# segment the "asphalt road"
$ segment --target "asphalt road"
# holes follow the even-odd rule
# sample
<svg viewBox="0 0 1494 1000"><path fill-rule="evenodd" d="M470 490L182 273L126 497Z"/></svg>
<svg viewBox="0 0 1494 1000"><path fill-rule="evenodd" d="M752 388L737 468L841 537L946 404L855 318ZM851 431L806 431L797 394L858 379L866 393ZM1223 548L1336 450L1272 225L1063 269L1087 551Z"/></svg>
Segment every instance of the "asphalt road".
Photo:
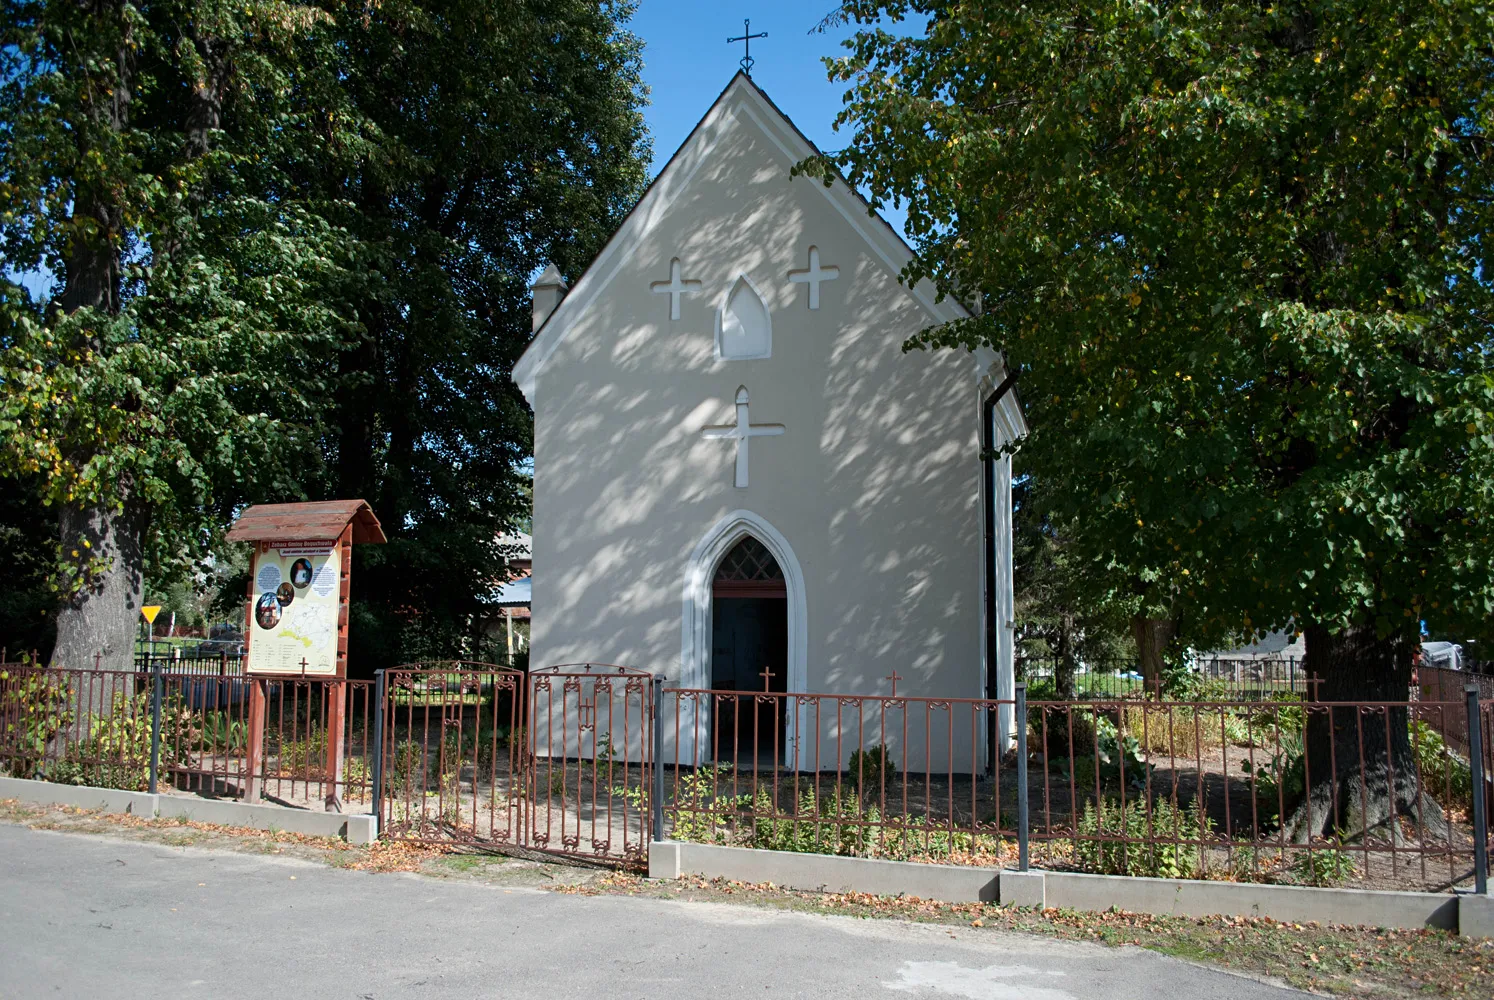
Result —
<svg viewBox="0 0 1494 1000"><path fill-rule="evenodd" d="M757 908L600 896L577 896L408 875L366 874L292 860L143 844L0 825L0 1000L51 998L267 998L377 1000L408 998L642 998L666 1000L724 1000L731 997L888 998L969 998L973 1000L1187 1000L1279 998L1303 995L1136 949L1112 949L988 931L776 912Z"/></svg>

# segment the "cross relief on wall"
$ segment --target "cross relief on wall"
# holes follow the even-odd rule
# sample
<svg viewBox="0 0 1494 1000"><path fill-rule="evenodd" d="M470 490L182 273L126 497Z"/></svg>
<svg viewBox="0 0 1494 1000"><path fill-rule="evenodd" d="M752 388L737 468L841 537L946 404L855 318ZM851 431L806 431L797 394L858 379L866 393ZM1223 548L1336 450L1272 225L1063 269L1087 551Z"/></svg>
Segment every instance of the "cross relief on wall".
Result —
<svg viewBox="0 0 1494 1000"><path fill-rule="evenodd" d="M743 386L737 390L735 401L735 423L729 425L709 426L703 429L702 436L707 439L730 439L736 442L735 465L735 487L747 488L749 484L749 451L751 438L759 436L776 436L784 433L785 427L781 424L751 424L750 419L748 390Z"/></svg>
<svg viewBox="0 0 1494 1000"><path fill-rule="evenodd" d="M818 310L820 303L820 286L822 282L837 280L839 276L839 268L835 266L821 267L819 249L815 246L811 246L808 253L809 267L803 270L792 270L788 272L788 280L793 283L803 283L808 285L809 292L808 305L810 310Z"/></svg>
<svg viewBox="0 0 1494 1000"><path fill-rule="evenodd" d="M655 294L667 294L670 298L670 320L679 320L681 295L692 294L701 290L702 282L694 279L686 280L682 278L681 260L677 257L670 261L670 277L668 281L658 281L650 283L650 290Z"/></svg>
<svg viewBox="0 0 1494 1000"><path fill-rule="evenodd" d="M839 266L822 265L820 252L817 246L811 245L808 250L808 267L803 269L790 269L785 276L792 285L805 284L808 290L808 309L815 311L820 310L821 284L839 279ZM684 295L701 293L704 283L698 279L684 278L681 258L675 257L670 260L668 280L650 282L650 291L654 294L669 296L670 321L678 321L681 317L681 300ZM733 286L739 286L747 280L744 272L739 272L732 280ZM727 313L734 291L719 312L723 316ZM761 302L763 310L767 309L766 302ZM760 301L754 289L752 295ZM721 315L717 325L721 325Z"/></svg>

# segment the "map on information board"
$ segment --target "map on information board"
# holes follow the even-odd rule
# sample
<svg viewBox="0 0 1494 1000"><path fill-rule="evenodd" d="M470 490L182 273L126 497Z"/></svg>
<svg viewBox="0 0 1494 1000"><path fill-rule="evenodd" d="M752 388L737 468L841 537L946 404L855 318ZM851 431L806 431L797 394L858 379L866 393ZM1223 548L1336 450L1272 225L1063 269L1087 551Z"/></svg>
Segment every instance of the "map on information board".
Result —
<svg viewBox="0 0 1494 1000"><path fill-rule="evenodd" d="M268 551L256 551L251 571L254 583L248 650L249 673L337 676L337 655L340 561L336 541L311 540L274 543Z"/></svg>

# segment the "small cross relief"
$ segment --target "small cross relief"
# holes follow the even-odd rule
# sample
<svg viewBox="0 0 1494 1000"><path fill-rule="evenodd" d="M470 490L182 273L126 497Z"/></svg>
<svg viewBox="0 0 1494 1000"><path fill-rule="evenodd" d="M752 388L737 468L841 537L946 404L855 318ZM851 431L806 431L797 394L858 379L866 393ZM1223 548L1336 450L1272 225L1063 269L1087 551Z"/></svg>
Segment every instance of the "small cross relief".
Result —
<svg viewBox="0 0 1494 1000"><path fill-rule="evenodd" d="M807 284L809 292L809 310L818 310L820 306L820 286L822 282L837 280L839 276L839 268L835 266L821 266L819 249L815 246L811 246L808 253L809 267L803 270L792 270L787 273L790 282Z"/></svg>
<svg viewBox="0 0 1494 1000"><path fill-rule="evenodd" d="M659 281L650 283L650 291L655 294L666 294L670 296L670 320L680 320L681 295L697 293L701 290L702 282L694 279L683 279L680 258L673 258L670 263L670 277L668 281Z"/></svg>
<svg viewBox="0 0 1494 1000"><path fill-rule="evenodd" d="M733 439L736 443L735 470L735 487L747 488L749 484L749 448L751 438L758 436L776 436L784 433L785 427L781 424L752 424L750 420L748 392L744 385L738 389L735 399L735 409L736 421L733 425L711 426L703 429L702 436L708 439Z"/></svg>

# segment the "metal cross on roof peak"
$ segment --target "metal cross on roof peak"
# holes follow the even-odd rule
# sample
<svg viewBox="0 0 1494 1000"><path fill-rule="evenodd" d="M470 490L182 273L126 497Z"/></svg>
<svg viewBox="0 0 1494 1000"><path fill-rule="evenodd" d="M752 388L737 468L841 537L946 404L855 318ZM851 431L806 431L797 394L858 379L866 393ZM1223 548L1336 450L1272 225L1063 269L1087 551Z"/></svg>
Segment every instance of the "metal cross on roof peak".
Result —
<svg viewBox="0 0 1494 1000"><path fill-rule="evenodd" d="M750 19L744 19L744 32L743 36L728 38L728 44L734 44L738 42L744 42L744 56L739 63L742 71L750 77L751 71L756 62L750 55L750 41L757 38L767 38L769 33L765 32L754 34L750 32Z"/></svg>

